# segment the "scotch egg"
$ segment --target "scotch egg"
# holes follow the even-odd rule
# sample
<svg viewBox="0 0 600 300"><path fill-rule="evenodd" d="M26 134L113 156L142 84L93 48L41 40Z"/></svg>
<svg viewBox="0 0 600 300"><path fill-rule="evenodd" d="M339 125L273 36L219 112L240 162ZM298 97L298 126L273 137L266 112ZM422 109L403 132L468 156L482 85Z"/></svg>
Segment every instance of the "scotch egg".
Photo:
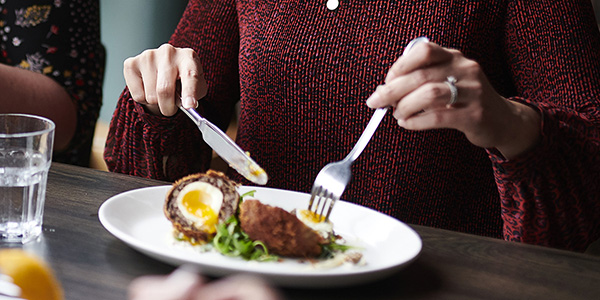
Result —
<svg viewBox="0 0 600 300"><path fill-rule="evenodd" d="M174 183L170 191L167 193L164 208L165 215L170 220L174 227L176 235L181 239L186 239L194 243L200 243L210 241L216 232L216 228L219 222L224 222L231 216L235 214L238 205L239 195L236 189L237 185L224 174L220 172L210 170L205 174L193 174L182 178Z"/></svg>
<svg viewBox="0 0 600 300"><path fill-rule="evenodd" d="M301 221L296 215L278 207L265 204L255 199L247 199L242 202L240 206L239 218L242 230L253 240L260 240L265 244L270 253L286 257L311 258L318 257L322 252L322 245L330 242L330 240L325 239L317 232Z"/></svg>

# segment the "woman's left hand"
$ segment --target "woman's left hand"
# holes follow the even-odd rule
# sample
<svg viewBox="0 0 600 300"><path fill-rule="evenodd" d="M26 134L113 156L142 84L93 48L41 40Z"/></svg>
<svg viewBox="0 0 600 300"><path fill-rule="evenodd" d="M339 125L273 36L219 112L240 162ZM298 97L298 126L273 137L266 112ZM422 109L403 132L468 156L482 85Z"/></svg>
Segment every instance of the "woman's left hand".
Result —
<svg viewBox="0 0 600 300"><path fill-rule="evenodd" d="M401 127L412 130L423 130L441 128L452 128L463 132L471 143L477 146L498 149L506 159L510 159L524 152L534 146L540 138L540 114L534 109L526 105L505 99L494 90L478 63L465 57L459 51L442 47L433 43L417 43L413 49L399 58L388 71L384 85L380 85L367 101L368 107L375 108L390 106L394 108L393 114Z"/></svg>

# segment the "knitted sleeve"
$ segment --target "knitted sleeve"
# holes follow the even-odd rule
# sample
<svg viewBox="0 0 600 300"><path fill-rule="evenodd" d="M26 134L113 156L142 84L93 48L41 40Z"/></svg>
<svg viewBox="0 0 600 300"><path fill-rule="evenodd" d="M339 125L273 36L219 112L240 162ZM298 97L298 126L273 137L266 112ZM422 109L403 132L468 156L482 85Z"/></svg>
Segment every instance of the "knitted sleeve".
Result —
<svg viewBox="0 0 600 300"><path fill-rule="evenodd" d="M507 56L520 97L512 99L535 107L542 115L542 141L533 150L514 160L508 161L492 150L488 151L493 162L495 178L500 192L505 239L581 251L591 242L599 238L600 231L600 35L594 21L593 11L589 1L577 0L555 1L524 1L513 1L508 10L505 45Z"/></svg>

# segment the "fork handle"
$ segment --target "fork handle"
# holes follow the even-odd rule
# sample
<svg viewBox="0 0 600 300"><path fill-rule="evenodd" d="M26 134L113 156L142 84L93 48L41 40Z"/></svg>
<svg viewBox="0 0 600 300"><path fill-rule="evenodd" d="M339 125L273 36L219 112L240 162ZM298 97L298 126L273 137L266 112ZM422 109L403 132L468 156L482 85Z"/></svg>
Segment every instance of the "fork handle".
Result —
<svg viewBox="0 0 600 300"><path fill-rule="evenodd" d="M365 129L361 135L359 139L353 148L344 160L354 161L360 155L367 145L384 117L388 109L387 107L386 107L376 109L371 118Z"/></svg>
<svg viewBox="0 0 600 300"><path fill-rule="evenodd" d="M346 161L354 161L362 152L366 146L388 110L387 106L382 108L378 108L374 113L358 141L348 155L343 159ZM404 48L403 55L409 52L416 44L424 42L429 42L428 37L417 37L409 42L409 44Z"/></svg>

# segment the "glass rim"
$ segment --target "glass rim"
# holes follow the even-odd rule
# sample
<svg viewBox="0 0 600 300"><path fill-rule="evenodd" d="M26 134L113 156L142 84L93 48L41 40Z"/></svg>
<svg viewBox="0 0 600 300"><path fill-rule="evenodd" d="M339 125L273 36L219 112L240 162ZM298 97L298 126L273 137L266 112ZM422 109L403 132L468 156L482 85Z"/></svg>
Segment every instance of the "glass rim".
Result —
<svg viewBox="0 0 600 300"><path fill-rule="evenodd" d="M32 119L36 119L43 122L48 123L49 127L41 130L30 131L15 133L0 133L0 138L14 138L34 136L49 133L55 130L56 125L53 121L45 117L40 116L36 115L19 113L0 113L0 118L7 117L19 117Z"/></svg>

